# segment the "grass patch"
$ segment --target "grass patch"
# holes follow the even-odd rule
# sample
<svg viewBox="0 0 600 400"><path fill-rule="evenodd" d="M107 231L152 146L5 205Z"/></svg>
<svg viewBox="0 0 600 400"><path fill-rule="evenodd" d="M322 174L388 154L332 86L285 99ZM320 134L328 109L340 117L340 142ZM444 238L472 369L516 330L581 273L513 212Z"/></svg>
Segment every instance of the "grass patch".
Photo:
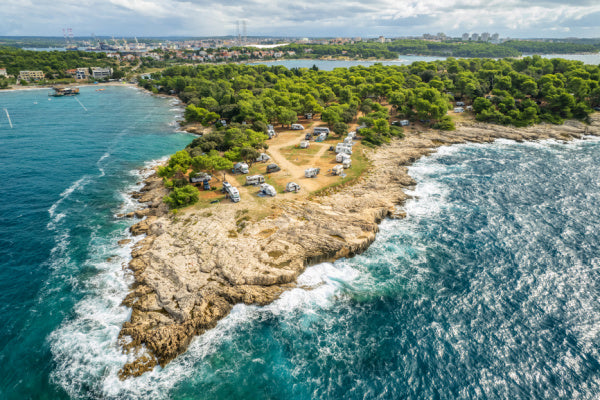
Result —
<svg viewBox="0 0 600 400"><path fill-rule="evenodd" d="M362 153L365 148L362 144L355 144L352 159L352 164L351 168L345 170L346 177L321 188L313 192L309 196L309 200L315 197L328 195L334 193L343 188L351 185L357 182L363 174L369 170L371 166L371 164L367 157Z"/></svg>

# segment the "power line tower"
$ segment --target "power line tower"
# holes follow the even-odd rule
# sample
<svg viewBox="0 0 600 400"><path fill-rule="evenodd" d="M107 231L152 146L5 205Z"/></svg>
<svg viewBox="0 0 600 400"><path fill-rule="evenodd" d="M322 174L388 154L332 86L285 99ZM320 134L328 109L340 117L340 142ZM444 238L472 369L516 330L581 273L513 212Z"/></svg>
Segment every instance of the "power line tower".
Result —
<svg viewBox="0 0 600 400"><path fill-rule="evenodd" d="M247 21L245 20L243 20L243 44L246 45L247 45Z"/></svg>

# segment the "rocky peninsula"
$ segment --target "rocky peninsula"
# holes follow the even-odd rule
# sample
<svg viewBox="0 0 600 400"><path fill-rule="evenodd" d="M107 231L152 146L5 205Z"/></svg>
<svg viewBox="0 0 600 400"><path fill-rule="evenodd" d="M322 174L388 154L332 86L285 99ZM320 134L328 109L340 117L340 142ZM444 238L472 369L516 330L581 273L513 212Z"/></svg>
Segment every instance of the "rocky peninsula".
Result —
<svg viewBox="0 0 600 400"><path fill-rule="evenodd" d="M465 121L452 132L408 130L406 136L367 154L371 164L370 170L352 185L310 197L274 199L257 207L244 203L225 203L202 209L190 207L175 214L169 212L161 200L167 193L159 176L151 176L142 190L134 196L147 207L136 212L136 216L146 218L131 227L133 235L146 235L134 248L129 266L136 280L123 303L132 309L131 319L123 325L120 335L121 344L126 350L135 352L136 360L123 366L119 377L138 376L158 365L163 366L185 351L192 338L212 328L238 303L262 305L272 302L284 291L294 286L297 277L310 265L324 261L353 256L365 250L374 241L381 219L403 217L401 206L407 198L404 190L416 183L408 174L408 166L421 157L433 153L437 147L461 143L487 143L501 138L522 141L549 139L566 141L590 135L600 135L600 113L592 114L590 125L569 121L562 125L540 125L520 129Z"/></svg>

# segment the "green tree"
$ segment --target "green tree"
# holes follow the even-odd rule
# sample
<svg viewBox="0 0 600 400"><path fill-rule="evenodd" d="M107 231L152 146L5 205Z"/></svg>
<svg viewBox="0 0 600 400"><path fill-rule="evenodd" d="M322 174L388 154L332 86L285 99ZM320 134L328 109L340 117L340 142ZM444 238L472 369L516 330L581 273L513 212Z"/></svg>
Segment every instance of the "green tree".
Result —
<svg viewBox="0 0 600 400"><path fill-rule="evenodd" d="M174 209L183 207L188 206L194 204L198 201L199 197L199 191L195 186L189 185L181 187L175 187L169 195L165 196L163 200L170 208Z"/></svg>

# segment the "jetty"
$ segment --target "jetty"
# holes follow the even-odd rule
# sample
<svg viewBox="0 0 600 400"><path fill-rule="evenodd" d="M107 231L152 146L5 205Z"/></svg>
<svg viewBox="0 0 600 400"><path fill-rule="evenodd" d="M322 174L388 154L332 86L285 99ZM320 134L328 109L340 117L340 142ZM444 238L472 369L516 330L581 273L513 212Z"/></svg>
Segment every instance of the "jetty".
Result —
<svg viewBox="0 0 600 400"><path fill-rule="evenodd" d="M49 93L49 96L55 97L72 96L79 95L79 88L65 87L53 87L54 92Z"/></svg>

